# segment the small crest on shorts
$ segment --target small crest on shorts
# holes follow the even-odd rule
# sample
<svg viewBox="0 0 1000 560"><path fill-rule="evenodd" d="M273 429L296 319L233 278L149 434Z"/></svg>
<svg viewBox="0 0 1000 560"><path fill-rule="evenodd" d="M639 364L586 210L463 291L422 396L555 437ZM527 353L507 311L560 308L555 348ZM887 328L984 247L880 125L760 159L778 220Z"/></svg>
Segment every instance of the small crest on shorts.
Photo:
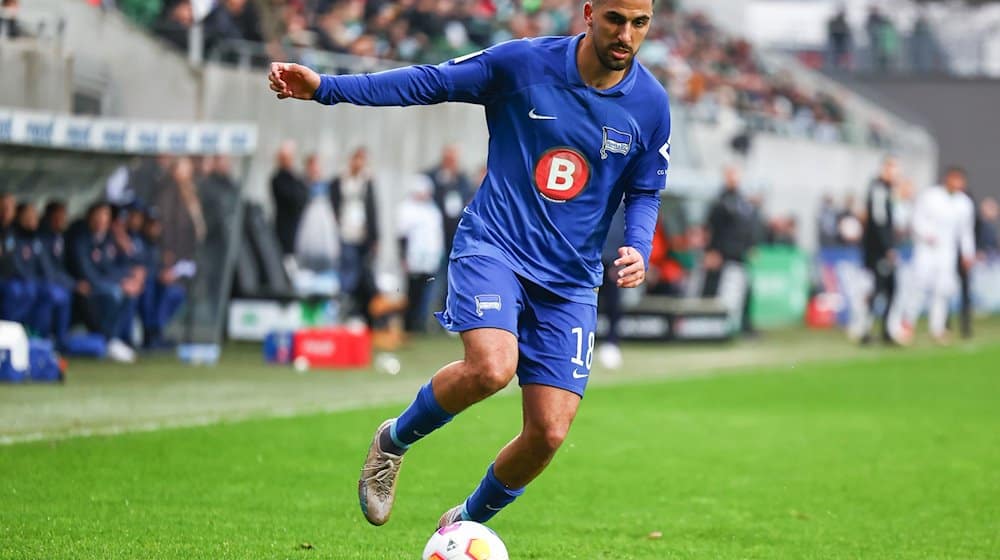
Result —
<svg viewBox="0 0 1000 560"><path fill-rule="evenodd" d="M476 311L477 316L481 317L484 315L484 311L491 310L500 311L502 308L502 301L500 295L492 294L475 295Z"/></svg>

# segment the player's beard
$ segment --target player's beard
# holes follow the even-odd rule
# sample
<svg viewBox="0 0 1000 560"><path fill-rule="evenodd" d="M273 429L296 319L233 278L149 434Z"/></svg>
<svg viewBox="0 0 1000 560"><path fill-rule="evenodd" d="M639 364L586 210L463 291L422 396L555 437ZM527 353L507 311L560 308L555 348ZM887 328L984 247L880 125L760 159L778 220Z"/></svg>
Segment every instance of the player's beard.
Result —
<svg viewBox="0 0 1000 560"><path fill-rule="evenodd" d="M635 54L633 51L629 50L629 54L625 59L619 60L612 55L612 50L616 47L622 47L622 45L615 43L609 45L605 48L599 48L595 42L595 49L598 59L605 68L615 71L621 71L627 69L631 64Z"/></svg>

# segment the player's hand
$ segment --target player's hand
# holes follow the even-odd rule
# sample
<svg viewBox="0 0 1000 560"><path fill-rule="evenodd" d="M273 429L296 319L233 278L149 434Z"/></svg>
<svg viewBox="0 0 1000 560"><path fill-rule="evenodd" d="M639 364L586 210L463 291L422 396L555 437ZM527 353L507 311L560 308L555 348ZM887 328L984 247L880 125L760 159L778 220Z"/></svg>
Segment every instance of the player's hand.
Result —
<svg viewBox="0 0 1000 560"><path fill-rule="evenodd" d="M306 100L311 100L320 84L320 75L309 68L299 64L290 63L272 62L268 77L270 89L277 93L278 99L292 98Z"/></svg>
<svg viewBox="0 0 1000 560"><path fill-rule="evenodd" d="M977 260L973 257L962 257L961 261L963 268L966 272L970 271L974 265Z"/></svg>
<svg viewBox="0 0 1000 560"><path fill-rule="evenodd" d="M614 266L619 267L617 282L617 286L623 288L631 288L639 286L645 280L645 263L640 253L632 247L620 247L618 250L620 257L613 262Z"/></svg>

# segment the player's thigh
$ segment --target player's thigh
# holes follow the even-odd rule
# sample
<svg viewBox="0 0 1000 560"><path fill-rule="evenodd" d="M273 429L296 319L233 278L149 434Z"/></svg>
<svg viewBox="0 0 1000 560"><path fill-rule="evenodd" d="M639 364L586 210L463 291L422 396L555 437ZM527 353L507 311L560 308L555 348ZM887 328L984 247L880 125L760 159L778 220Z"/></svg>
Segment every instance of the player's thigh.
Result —
<svg viewBox="0 0 1000 560"><path fill-rule="evenodd" d="M523 386L536 384L559 388L582 397L589 379L594 355L597 308L593 305L574 302L550 296L539 296L528 291L525 298L525 308L519 327L519 348L520 352L518 368L519 383Z"/></svg>

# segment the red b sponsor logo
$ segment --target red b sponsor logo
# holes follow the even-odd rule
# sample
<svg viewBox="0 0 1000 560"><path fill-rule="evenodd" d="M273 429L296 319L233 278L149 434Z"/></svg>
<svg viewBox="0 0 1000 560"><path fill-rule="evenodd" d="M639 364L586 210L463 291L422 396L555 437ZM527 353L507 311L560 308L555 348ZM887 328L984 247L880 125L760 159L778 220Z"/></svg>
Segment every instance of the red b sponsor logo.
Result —
<svg viewBox="0 0 1000 560"><path fill-rule="evenodd" d="M563 202L573 199L581 193L589 182L590 170L589 164L583 155L577 151L570 148L554 148L545 152L537 161L534 172L534 178L536 186L542 196L555 202Z"/></svg>

